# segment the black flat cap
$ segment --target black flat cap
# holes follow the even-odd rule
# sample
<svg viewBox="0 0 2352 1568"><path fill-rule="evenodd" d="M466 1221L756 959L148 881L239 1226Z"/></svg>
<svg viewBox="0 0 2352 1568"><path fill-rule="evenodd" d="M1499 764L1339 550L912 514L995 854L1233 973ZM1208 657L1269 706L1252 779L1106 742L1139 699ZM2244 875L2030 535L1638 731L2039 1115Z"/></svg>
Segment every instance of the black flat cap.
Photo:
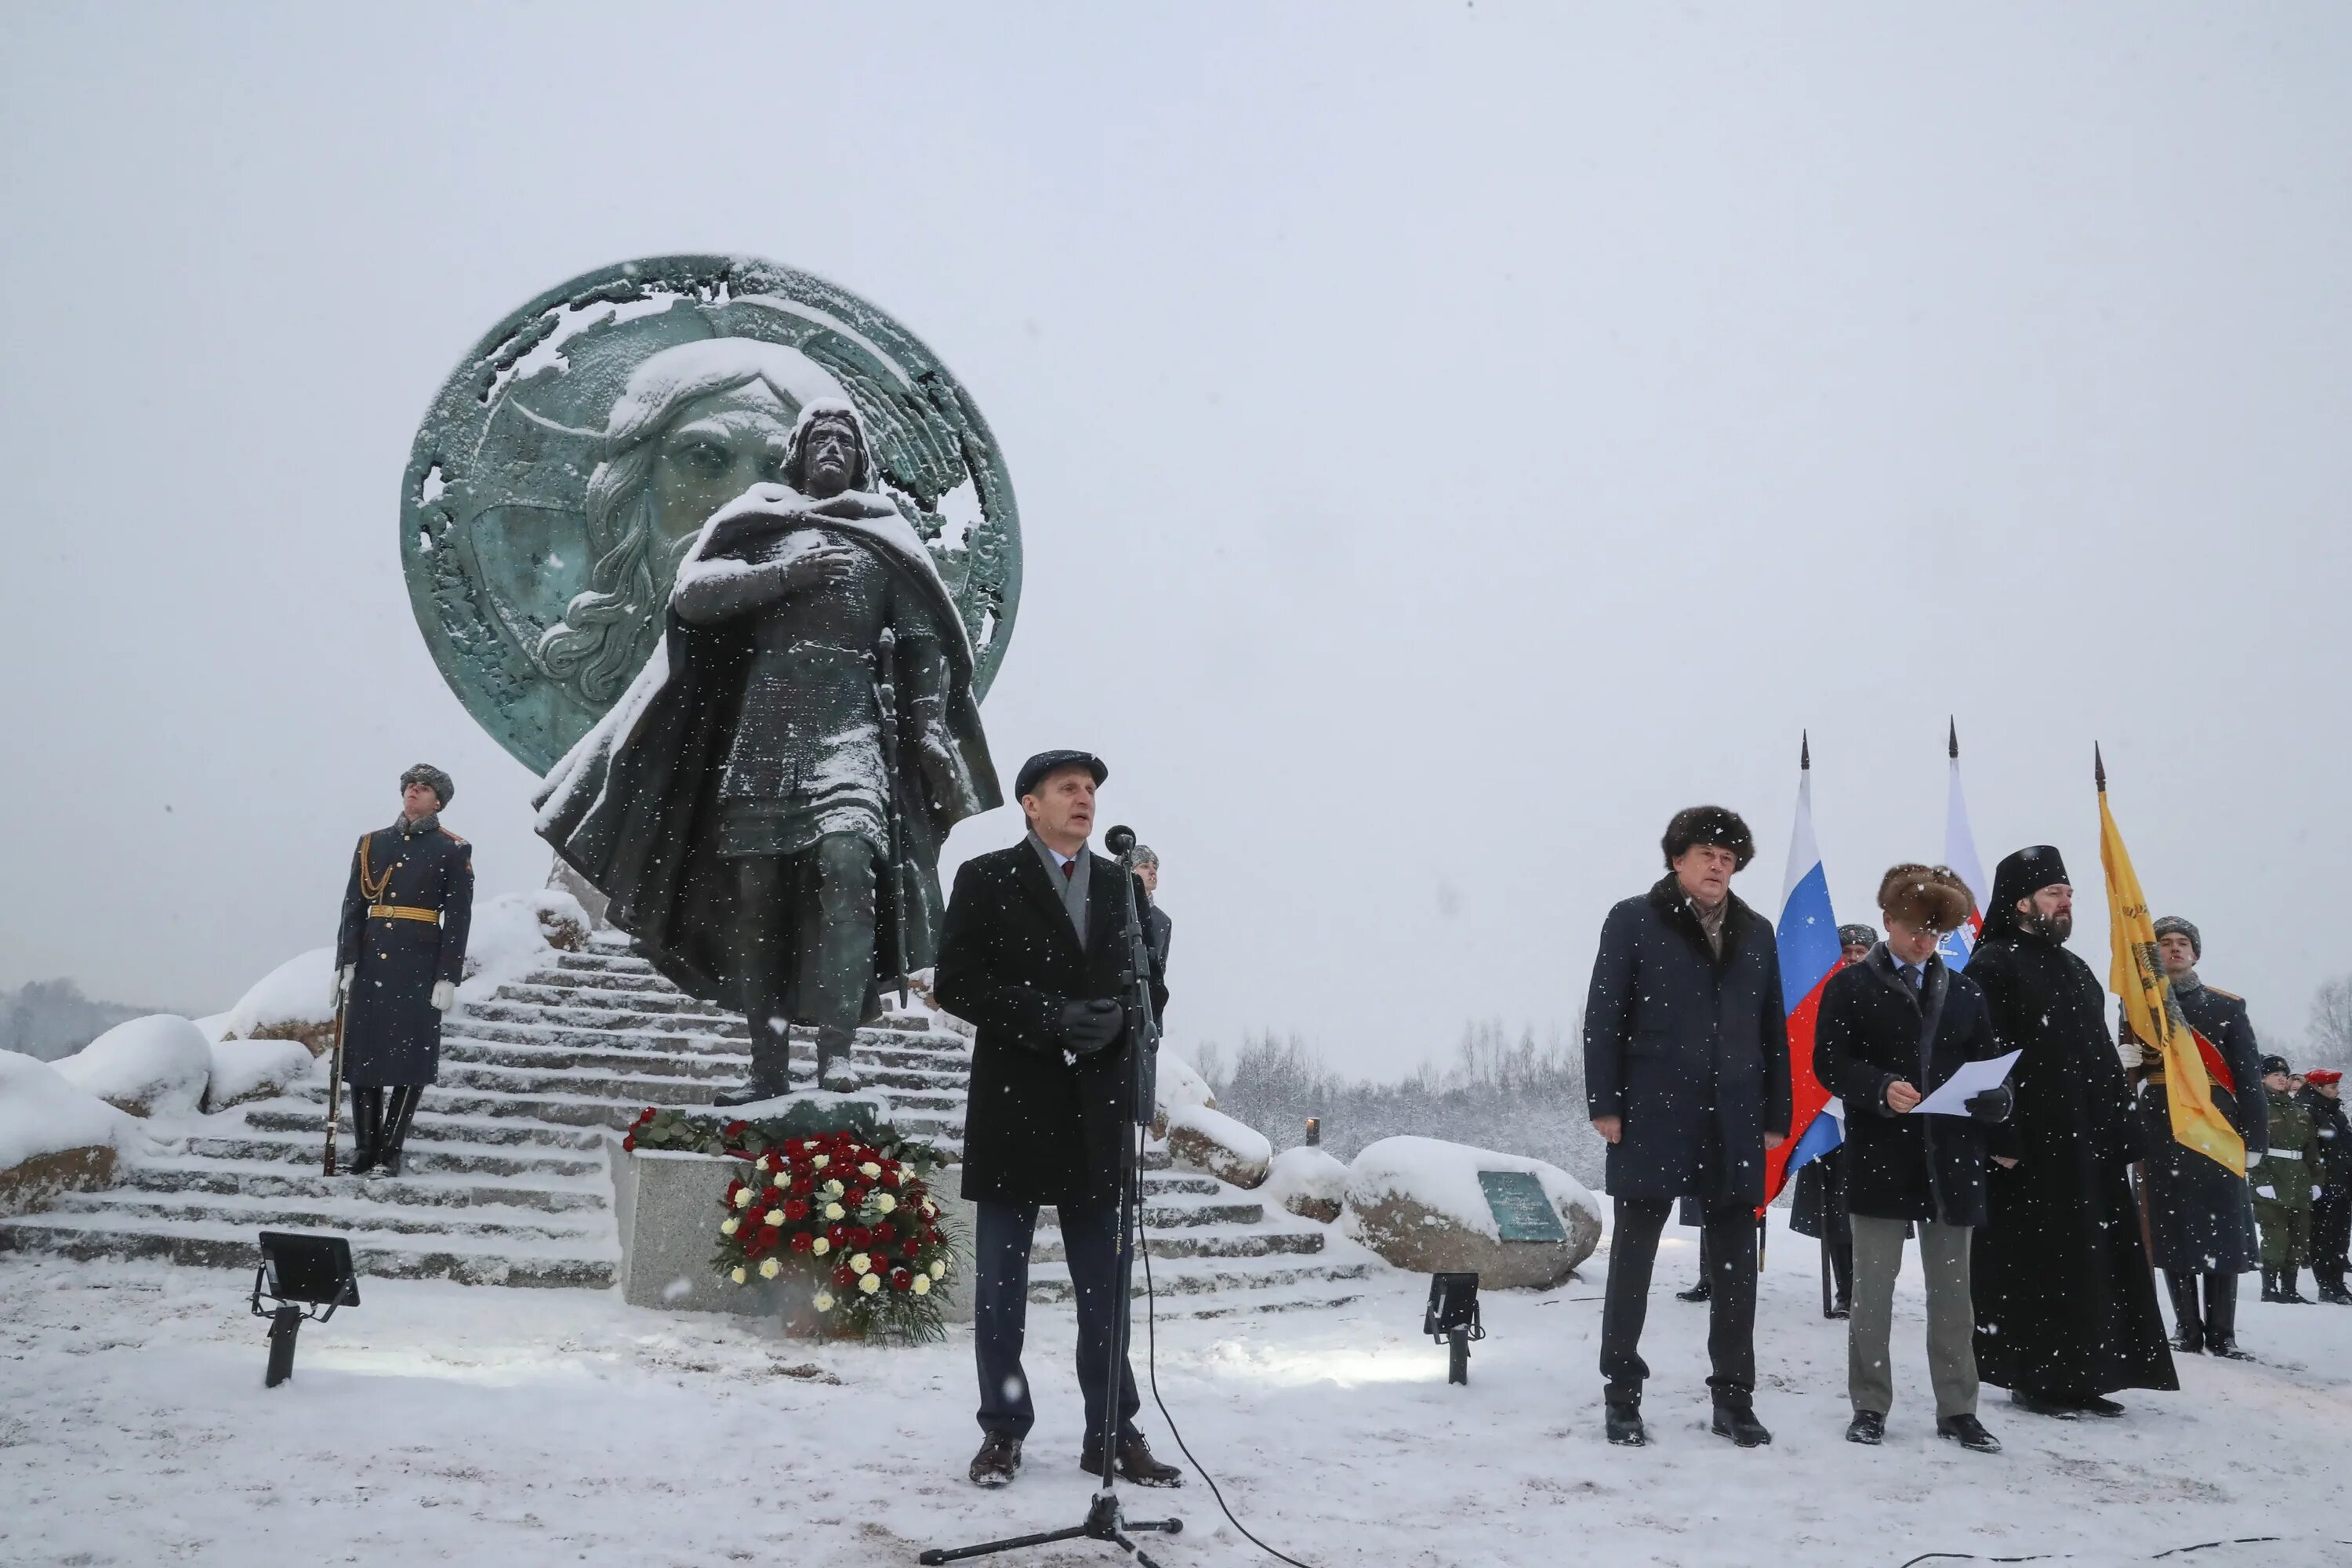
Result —
<svg viewBox="0 0 2352 1568"><path fill-rule="evenodd" d="M1015 798L1030 795L1048 774L1066 767L1086 767L1098 788L1108 777L1108 765L1088 752L1073 750L1055 750L1036 753L1023 764L1016 778Z"/></svg>

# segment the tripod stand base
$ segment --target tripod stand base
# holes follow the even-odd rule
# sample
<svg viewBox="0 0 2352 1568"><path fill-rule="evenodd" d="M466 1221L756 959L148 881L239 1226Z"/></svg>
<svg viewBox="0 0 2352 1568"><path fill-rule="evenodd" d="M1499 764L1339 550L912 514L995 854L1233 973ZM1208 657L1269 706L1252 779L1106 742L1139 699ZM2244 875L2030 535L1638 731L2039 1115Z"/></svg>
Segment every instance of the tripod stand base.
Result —
<svg viewBox="0 0 2352 1568"><path fill-rule="evenodd" d="M1129 1532L1175 1535L1182 1532L1181 1520L1134 1521L1125 1521L1116 1494L1108 1490L1096 1494L1086 1521L1081 1526L950 1549L932 1549L919 1554L918 1563L928 1565L941 1564L1070 1540L1087 1539L1109 1542L1129 1553L1144 1568L1159 1568L1129 1537Z"/></svg>

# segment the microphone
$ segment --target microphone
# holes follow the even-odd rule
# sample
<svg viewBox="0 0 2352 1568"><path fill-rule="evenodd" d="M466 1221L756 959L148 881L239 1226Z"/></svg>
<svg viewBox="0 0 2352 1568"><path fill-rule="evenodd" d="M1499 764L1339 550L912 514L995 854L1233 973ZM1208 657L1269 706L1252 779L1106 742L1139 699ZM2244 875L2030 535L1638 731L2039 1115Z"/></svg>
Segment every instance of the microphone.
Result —
<svg viewBox="0 0 2352 1568"><path fill-rule="evenodd" d="M1137 835L1132 828L1124 825L1118 825L1109 828L1105 837L1105 845L1110 854L1122 859L1132 851L1137 841Z"/></svg>

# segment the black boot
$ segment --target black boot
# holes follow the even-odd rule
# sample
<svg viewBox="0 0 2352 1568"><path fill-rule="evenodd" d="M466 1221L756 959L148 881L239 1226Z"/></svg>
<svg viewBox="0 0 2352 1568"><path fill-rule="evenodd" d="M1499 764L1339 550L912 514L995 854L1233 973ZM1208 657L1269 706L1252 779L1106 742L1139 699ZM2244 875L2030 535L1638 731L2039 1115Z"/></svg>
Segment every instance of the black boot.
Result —
<svg viewBox="0 0 2352 1568"><path fill-rule="evenodd" d="M783 1097L791 1092L790 1053L791 1029L787 1022L772 1037L760 1033L760 1025L753 1023L750 1051L751 1067L750 1077L741 1088L714 1094L713 1104L719 1108L732 1108Z"/></svg>
<svg viewBox="0 0 2352 1568"><path fill-rule="evenodd" d="M2239 1280L2235 1273L2216 1270L2204 1275L2204 1286L2206 1352L2218 1357L2233 1360L2253 1360L2252 1356L2239 1348L2234 1336L2234 1321Z"/></svg>
<svg viewBox="0 0 2352 1568"><path fill-rule="evenodd" d="M1628 1399L1612 1397L1605 1400L1604 1408L1606 1441L1614 1446L1639 1447L1646 1445L1646 1430L1641 1415L1638 1397Z"/></svg>
<svg viewBox="0 0 2352 1568"><path fill-rule="evenodd" d="M2317 1286L2319 1301L2329 1304L2352 1305L2352 1291L2347 1291L2342 1267L2336 1267L2324 1274L2315 1266L2315 1279Z"/></svg>
<svg viewBox="0 0 2352 1568"><path fill-rule="evenodd" d="M385 1113L385 1120L376 1174L384 1178L398 1178L402 1174L404 1142L421 1094L421 1088L414 1086L394 1086Z"/></svg>
<svg viewBox="0 0 2352 1568"><path fill-rule="evenodd" d="M2298 1287L2298 1266L2290 1264L2280 1270L2278 1301L2287 1304L2312 1304L2311 1300L2301 1295Z"/></svg>
<svg viewBox="0 0 2352 1568"><path fill-rule="evenodd" d="M1772 1436L1756 1417L1751 1405L1745 1397L1718 1396L1715 1399L1710 1429L1714 1434L1730 1438L1741 1448L1769 1445Z"/></svg>
<svg viewBox="0 0 2352 1568"><path fill-rule="evenodd" d="M353 1128L353 1147L348 1174L364 1175L375 1169L380 1162L383 1108L383 1090L381 1087L352 1085L350 1089Z"/></svg>
<svg viewBox="0 0 2352 1568"><path fill-rule="evenodd" d="M2262 1270L2263 1284L2259 1299L2264 1302L2276 1302L2280 1300L2279 1284L2279 1270L2265 1266Z"/></svg>
<svg viewBox="0 0 2352 1568"><path fill-rule="evenodd" d="M1711 1284L1704 1276L1689 1289L1675 1293L1675 1299L1682 1301L1696 1303L1708 1301L1711 1297Z"/></svg>
<svg viewBox="0 0 2352 1568"><path fill-rule="evenodd" d="M2202 1353L2204 1347L2204 1328L2199 1310L2199 1276L2183 1271L2167 1270L2163 1276L2175 1317L2175 1331L2171 1342L2175 1351L2181 1353Z"/></svg>

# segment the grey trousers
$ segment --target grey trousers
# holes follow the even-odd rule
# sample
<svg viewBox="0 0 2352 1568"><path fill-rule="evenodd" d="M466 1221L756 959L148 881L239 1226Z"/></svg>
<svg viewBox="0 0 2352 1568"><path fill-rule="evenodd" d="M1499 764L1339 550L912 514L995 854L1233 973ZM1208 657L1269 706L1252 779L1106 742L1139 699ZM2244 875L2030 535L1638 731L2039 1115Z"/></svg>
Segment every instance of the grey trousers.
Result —
<svg viewBox="0 0 2352 1568"><path fill-rule="evenodd" d="M1948 1226L1932 1220L1916 1222L1927 1296L1927 1342L1930 1375L1939 1417L1976 1413L1979 1389L1969 1273L1970 1227ZM1906 1221L1852 1215L1854 1257L1853 1305L1849 1331L1849 1393L1853 1410L1886 1415L1894 1394L1889 1346L1894 1288L1901 1262Z"/></svg>

